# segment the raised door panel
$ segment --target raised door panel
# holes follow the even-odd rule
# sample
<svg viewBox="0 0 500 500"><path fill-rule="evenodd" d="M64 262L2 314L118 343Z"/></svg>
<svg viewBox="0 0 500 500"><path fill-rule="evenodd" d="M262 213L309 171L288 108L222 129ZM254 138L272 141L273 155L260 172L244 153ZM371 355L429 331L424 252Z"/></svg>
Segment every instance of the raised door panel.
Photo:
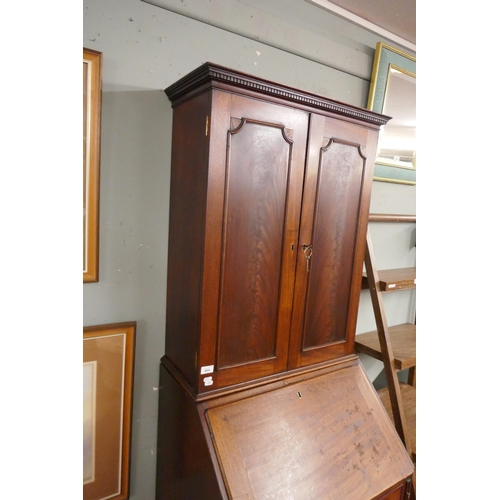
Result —
<svg viewBox="0 0 500 500"><path fill-rule="evenodd" d="M285 214L292 142L283 126L273 123L252 121L244 118L233 122L235 127L229 130L223 246L223 254L220 299L220 321L218 355L219 369L276 357L276 334L279 310L281 265L285 227Z"/></svg>
<svg viewBox="0 0 500 500"><path fill-rule="evenodd" d="M206 280L217 293L216 300L214 292L205 302L205 328L202 335L201 367L214 366L214 373L200 380L209 390L283 371L287 368L288 342L292 304L295 251L297 241L308 123L308 114L294 109L233 95L214 95L225 104L226 112L217 116L218 123L211 123L213 146L220 160L209 168L220 171L216 177L219 188L208 191L222 193L207 201L214 204L209 216L210 230L206 231L207 247L216 250L206 254Z"/></svg>
<svg viewBox="0 0 500 500"><path fill-rule="evenodd" d="M352 349L352 342L348 341L354 332L359 290L355 280L362 268L362 252L367 215L370 188L366 178L371 172L365 151L371 133L362 127L314 115L311 124L311 135L299 241L299 249L292 335L291 367L301 366L349 354Z"/></svg>

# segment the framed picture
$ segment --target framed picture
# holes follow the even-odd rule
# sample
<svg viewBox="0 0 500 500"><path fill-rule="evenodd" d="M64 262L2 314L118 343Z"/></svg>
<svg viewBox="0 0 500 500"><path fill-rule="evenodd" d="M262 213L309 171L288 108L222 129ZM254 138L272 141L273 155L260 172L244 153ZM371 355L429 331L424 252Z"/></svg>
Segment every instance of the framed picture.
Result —
<svg viewBox="0 0 500 500"><path fill-rule="evenodd" d="M83 327L83 500L124 500L129 498L131 423L136 322L128 322L114 324Z"/></svg>
<svg viewBox="0 0 500 500"><path fill-rule="evenodd" d="M98 282L99 218L99 188L100 166L100 142L102 79L101 75L102 59L102 53L84 48L83 53L83 282Z"/></svg>
<svg viewBox="0 0 500 500"><path fill-rule="evenodd" d="M390 121L382 127L379 138L374 180L407 184L416 184L416 58L389 46L379 42L376 48L372 73L372 78L367 108L392 117Z"/></svg>

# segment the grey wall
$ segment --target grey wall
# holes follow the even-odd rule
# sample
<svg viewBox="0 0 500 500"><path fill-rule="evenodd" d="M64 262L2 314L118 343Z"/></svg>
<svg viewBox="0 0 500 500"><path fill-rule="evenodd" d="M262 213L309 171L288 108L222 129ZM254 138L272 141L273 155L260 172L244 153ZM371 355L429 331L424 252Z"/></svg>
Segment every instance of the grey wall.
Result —
<svg viewBox="0 0 500 500"><path fill-rule="evenodd" d="M157 409L159 362L164 349L169 188L172 112L163 89L200 64L209 61L358 106L366 106L375 46L378 40L392 43L342 20L302 0L214 0L206 1L158 0L164 8L136 0L83 0L83 46L103 52L103 74L100 221L100 281L83 286L84 326L135 320L137 324L132 446L131 500L149 500L154 498L156 454ZM415 213L415 187L376 182L373 189L372 212ZM391 228L378 226L374 231L375 241L392 244L380 254L380 264L413 263L416 256L406 241L412 230L407 226L395 232ZM388 312L395 315L394 321L406 321L411 314L411 297L404 296L387 305ZM369 295L362 294L358 332L375 328ZM382 367L363 358L371 378L375 378Z"/></svg>

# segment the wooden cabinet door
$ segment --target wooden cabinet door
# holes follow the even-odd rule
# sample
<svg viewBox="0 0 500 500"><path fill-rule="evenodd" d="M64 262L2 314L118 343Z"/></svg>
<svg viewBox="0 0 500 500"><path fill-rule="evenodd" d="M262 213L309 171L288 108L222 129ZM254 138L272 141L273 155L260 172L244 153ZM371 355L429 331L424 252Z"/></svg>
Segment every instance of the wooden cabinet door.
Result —
<svg viewBox="0 0 500 500"><path fill-rule="evenodd" d="M323 116L311 115L309 146L305 177L303 205L301 218L290 350L290 368L308 365L352 353L361 281L362 265L370 196L372 169L367 159L374 153L377 134L365 127Z"/></svg>
<svg viewBox="0 0 500 500"><path fill-rule="evenodd" d="M258 378L285 370L287 362L297 244L309 114L303 111L223 92L214 92L210 128L210 165L209 170L203 296L203 316L200 358L200 389L212 389Z"/></svg>

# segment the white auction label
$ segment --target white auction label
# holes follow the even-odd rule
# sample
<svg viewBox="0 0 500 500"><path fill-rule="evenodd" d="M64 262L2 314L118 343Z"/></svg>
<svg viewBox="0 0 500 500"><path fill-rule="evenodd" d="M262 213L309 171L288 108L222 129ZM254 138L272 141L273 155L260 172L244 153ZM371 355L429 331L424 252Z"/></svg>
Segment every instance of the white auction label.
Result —
<svg viewBox="0 0 500 500"><path fill-rule="evenodd" d="M211 373L215 372L214 371L214 365L210 365L206 366L202 366L200 372L201 375Z"/></svg>

